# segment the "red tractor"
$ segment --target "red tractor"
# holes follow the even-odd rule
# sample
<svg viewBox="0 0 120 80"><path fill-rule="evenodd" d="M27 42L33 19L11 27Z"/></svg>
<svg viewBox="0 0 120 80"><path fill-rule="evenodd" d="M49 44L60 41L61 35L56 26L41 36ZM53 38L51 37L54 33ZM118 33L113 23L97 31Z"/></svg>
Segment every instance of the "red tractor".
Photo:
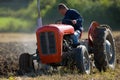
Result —
<svg viewBox="0 0 120 80"><path fill-rule="evenodd" d="M88 39L83 40L79 39L80 45L79 44L76 48L72 46L73 42L70 36L74 34L74 29L71 25L57 24L53 24L47 25L37 29L36 33L37 41L37 49L35 54L33 55L27 54L29 53L24 53L20 55L19 62L20 71L23 73L27 73L33 71L35 71L34 62L32 61L36 60L38 64L45 64L54 68L56 68L59 66L73 67L75 66L81 74L82 73L90 74L91 64L90 57L91 59L90 55L93 55L94 64L99 71L104 71L108 68L114 69L115 67L115 60L116 62L115 54L116 56L115 49L115 44L111 30L109 26L105 25L101 25L98 23L94 21L93 21L90 26L88 32Z"/></svg>

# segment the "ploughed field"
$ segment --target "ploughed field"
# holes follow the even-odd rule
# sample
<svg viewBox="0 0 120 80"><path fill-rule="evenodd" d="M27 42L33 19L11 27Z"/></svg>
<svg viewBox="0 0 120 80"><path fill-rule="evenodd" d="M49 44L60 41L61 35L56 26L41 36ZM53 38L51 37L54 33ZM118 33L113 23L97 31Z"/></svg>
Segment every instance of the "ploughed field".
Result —
<svg viewBox="0 0 120 80"><path fill-rule="evenodd" d="M44 80L74 80L72 79L76 80L81 79L79 78L86 80L90 79L91 80L101 80L105 79L120 80L120 31L116 32L113 32L114 38L115 38L116 46L117 60L116 69L114 71L110 70L106 71L108 72L103 72L101 73L96 70L97 69L92 70L91 75L83 75L76 73L71 73L71 71L61 71L61 70L57 72L51 74L43 75L41 77L41 75L34 77L30 76L30 77L25 76L19 77L19 75L17 75L17 74L19 67L18 60L21 53L28 52L31 54L35 52L36 50L36 38L35 34L18 33L0 33L0 78L1 76L0 80L3 79L5 79L10 78L14 80L14 79L17 80L24 80L22 79L29 80L39 80L37 79ZM83 33L83 37L81 38L87 38L87 33L85 33L87 32Z"/></svg>
<svg viewBox="0 0 120 80"><path fill-rule="evenodd" d="M17 71L19 67L18 63L20 54L24 53L25 52L29 52L31 54L35 52L36 50L36 43L35 39L36 39L34 34L26 34L20 33L22 34L18 33L20 34L16 33L1 33L0 36L0 75L7 75L16 74L16 70Z"/></svg>

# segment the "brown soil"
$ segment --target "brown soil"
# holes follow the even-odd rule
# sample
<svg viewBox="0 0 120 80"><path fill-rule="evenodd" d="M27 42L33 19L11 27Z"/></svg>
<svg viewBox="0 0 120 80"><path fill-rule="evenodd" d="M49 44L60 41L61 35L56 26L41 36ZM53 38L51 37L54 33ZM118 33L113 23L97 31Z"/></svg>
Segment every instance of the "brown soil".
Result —
<svg viewBox="0 0 120 80"><path fill-rule="evenodd" d="M31 41L32 42L1 42L0 45L0 75L4 76L7 75L11 75L11 74L15 75L17 70L19 69L18 59L19 59L20 54L25 52L34 53L36 48L35 42ZM119 63L120 61L120 36L116 36L118 37L115 37L116 46L117 58L117 63Z"/></svg>
<svg viewBox="0 0 120 80"><path fill-rule="evenodd" d="M120 64L120 36L119 36L115 37L116 46L115 44L116 48L116 53L117 63Z"/></svg>
<svg viewBox="0 0 120 80"><path fill-rule="evenodd" d="M35 42L10 42L6 43L7 42L3 43L0 43L0 75L9 75L14 74L12 75L16 74L17 69L18 71L19 66L18 61L19 61L19 57L21 53L27 52L31 53L31 54L35 52L35 47L36 49L35 44Z"/></svg>

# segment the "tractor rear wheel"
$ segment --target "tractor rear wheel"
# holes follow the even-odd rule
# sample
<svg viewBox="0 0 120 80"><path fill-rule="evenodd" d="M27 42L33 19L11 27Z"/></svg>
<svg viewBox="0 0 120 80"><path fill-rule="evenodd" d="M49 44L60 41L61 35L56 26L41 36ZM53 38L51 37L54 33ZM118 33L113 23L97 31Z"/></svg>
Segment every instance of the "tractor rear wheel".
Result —
<svg viewBox="0 0 120 80"><path fill-rule="evenodd" d="M74 52L75 58L75 60L76 66L80 73L85 74L90 74L90 61L88 52L85 46L83 45L81 45L77 47Z"/></svg>
<svg viewBox="0 0 120 80"><path fill-rule="evenodd" d="M31 73L29 72L34 72L34 66L32 58L32 55L31 55L27 53L24 53L20 55L19 62L19 68L20 74Z"/></svg>
<svg viewBox="0 0 120 80"><path fill-rule="evenodd" d="M102 25L95 30L96 31L96 35L93 40L94 55L95 64L97 69L100 71L106 71L107 67L108 68L114 69L115 67L115 59L116 61L115 53L116 55L115 50L115 43L113 38L112 33L110 29L111 28L107 28L109 27L105 25Z"/></svg>

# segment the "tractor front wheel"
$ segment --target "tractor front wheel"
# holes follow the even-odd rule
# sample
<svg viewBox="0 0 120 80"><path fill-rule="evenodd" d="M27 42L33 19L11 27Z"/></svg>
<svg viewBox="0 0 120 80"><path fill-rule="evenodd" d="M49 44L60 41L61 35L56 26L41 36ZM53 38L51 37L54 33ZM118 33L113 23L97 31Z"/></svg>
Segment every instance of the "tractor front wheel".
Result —
<svg viewBox="0 0 120 80"><path fill-rule="evenodd" d="M19 68L20 74L31 73L29 72L34 72L34 66L32 58L32 55L31 55L27 53L24 53L20 55L19 62Z"/></svg>
<svg viewBox="0 0 120 80"><path fill-rule="evenodd" d="M75 58L75 60L76 66L80 73L85 74L90 74L90 61L88 52L85 46L83 45L81 45L77 47L74 52Z"/></svg>

